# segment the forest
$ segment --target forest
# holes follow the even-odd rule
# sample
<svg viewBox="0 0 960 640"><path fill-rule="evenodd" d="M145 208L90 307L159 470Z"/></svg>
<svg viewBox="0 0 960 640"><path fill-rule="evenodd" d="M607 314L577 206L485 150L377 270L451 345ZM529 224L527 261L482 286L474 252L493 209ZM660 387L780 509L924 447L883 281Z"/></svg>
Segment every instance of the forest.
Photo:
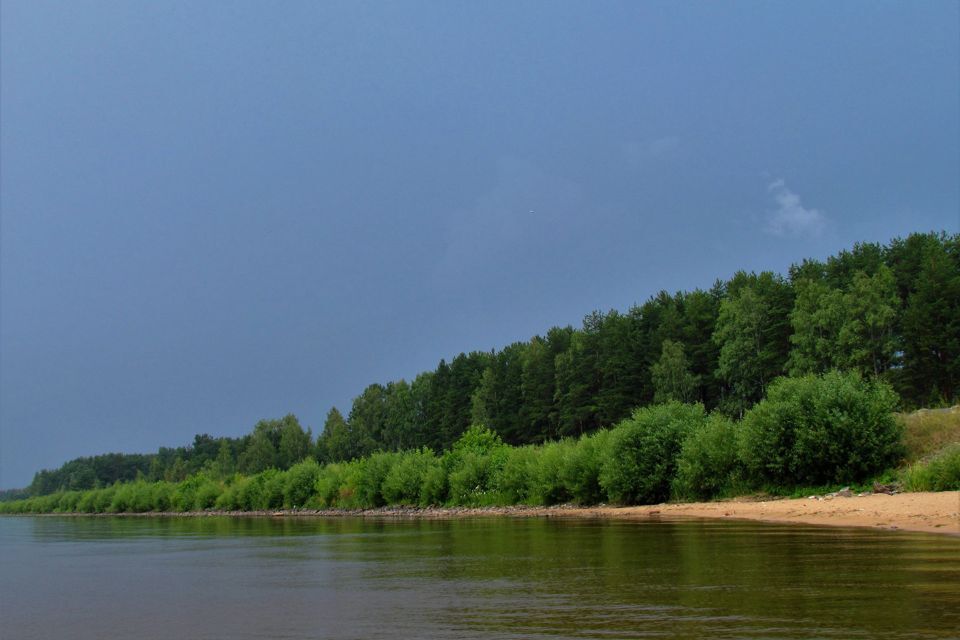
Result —
<svg viewBox="0 0 960 640"><path fill-rule="evenodd" d="M476 425L498 443L517 451L542 450L607 438L643 411L661 411L663 407L695 407L701 419L717 433L734 424L748 424L781 380L822 380L836 371L849 372L863 383L889 389L889 410L950 405L960 397L960 234L916 233L886 243L861 243L824 261L806 260L792 266L787 274L739 272L707 289L657 294L629 311L590 312L579 327L553 327L541 335L491 351L462 353L409 380L369 384L353 401L347 415L332 407L317 438L292 415L258 422L250 434L237 438L197 435L192 444L151 454L108 454L71 460L57 469L39 471L26 491L30 496L108 488L118 482L179 483L191 478L259 477L270 471L283 472L308 462L319 467L411 451L438 460L456 450ZM630 492L617 495L629 502L641 499ZM678 489L661 487L655 495L663 497ZM892 445L880 467L891 464ZM21 498L21 492L8 492L2 497ZM777 477L764 477L764 482L781 482ZM743 456L727 452L745 465ZM686 441L678 436L674 448Z"/></svg>

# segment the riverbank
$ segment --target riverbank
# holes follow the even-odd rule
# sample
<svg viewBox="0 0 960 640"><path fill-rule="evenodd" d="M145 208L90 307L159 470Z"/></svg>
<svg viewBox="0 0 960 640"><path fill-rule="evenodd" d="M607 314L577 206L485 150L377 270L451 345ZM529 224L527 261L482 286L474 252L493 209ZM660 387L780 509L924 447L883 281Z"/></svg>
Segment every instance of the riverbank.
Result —
<svg viewBox="0 0 960 640"><path fill-rule="evenodd" d="M960 536L960 491L947 492L926 492L889 495L880 493L860 496L830 498L826 497L756 501L743 499L730 501L704 503L672 504L614 509L602 508L596 510L598 516L630 519L657 517L665 518L686 517L754 520L759 521L844 527L855 527L935 533Z"/></svg>
<svg viewBox="0 0 960 640"><path fill-rule="evenodd" d="M796 499L772 499L742 498L726 501L698 503L673 503L627 507L598 506L584 507L561 505L546 507L515 506L474 508L462 507L387 507L359 510L301 510L158 512L111 514L43 514L57 516L94 517L120 516L127 517L200 517L222 516L245 517L345 517L442 519L476 517L526 517L593 518L631 520L704 518L709 519L732 519L842 527L853 527L933 533L960 536L960 491L904 493L890 495L881 493L846 497L840 496L820 496Z"/></svg>

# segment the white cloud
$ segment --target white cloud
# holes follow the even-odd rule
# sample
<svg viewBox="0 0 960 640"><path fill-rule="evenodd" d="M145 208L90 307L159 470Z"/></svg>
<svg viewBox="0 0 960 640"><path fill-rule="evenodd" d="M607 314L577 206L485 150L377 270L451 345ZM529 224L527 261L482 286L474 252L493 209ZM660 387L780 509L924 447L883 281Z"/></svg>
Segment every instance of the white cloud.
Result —
<svg viewBox="0 0 960 640"><path fill-rule="evenodd" d="M770 234L783 237L790 236L819 236L826 226L827 218L819 209L806 208L802 205L800 196L787 188L785 181L781 178L771 182L768 186L768 190L777 205L777 209L769 212L767 222L766 231Z"/></svg>

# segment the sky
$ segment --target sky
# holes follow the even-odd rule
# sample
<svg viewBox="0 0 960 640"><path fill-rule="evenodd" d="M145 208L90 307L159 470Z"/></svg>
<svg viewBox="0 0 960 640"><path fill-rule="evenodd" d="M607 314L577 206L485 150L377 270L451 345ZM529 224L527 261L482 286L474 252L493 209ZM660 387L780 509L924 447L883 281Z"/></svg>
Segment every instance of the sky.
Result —
<svg viewBox="0 0 960 640"><path fill-rule="evenodd" d="M331 405L344 412L367 384L412 377L461 352L494 349L580 320L592 310L627 309L659 291L703 289L740 269L781 271L806 257L824 258L859 241L884 241L916 231L960 231L960 3L954 2L401 2L185 2L4 0L0 6L0 488L25 487L35 472L83 455L187 445L196 433L239 437L259 420L294 413L317 434Z"/></svg>

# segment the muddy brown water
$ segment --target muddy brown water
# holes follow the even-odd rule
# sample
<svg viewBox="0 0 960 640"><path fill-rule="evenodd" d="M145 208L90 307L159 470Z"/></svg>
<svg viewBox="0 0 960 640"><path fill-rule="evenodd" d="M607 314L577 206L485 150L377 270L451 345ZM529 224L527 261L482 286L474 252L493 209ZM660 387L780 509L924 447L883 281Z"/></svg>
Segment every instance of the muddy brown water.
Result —
<svg viewBox="0 0 960 640"><path fill-rule="evenodd" d="M95 518L0 517L0 638L541 638L957 638L960 634L960 537L721 521L641 522L539 518L485 518L454 520L379 520L355 518Z"/></svg>

